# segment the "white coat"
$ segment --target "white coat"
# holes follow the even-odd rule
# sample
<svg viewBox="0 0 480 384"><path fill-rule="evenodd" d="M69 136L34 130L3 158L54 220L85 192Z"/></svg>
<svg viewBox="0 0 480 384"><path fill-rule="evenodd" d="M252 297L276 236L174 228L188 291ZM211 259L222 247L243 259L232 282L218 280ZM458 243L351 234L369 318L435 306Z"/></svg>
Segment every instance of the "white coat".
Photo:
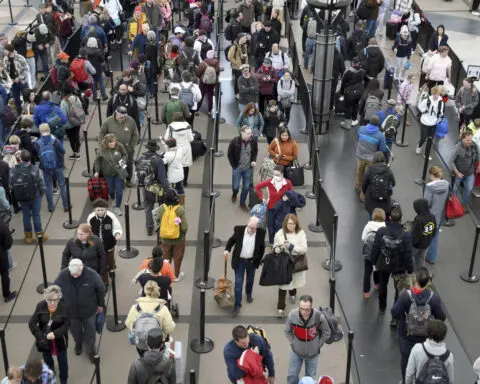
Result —
<svg viewBox="0 0 480 384"><path fill-rule="evenodd" d="M289 242L295 246L291 252L293 255L306 254L308 250L306 234L302 229L297 233L287 233L286 235ZM289 290L296 289L302 287L306 284L306 271L299 272L293 273L293 277L291 282L287 285L279 285L279 289L284 290ZM285 239L283 229L281 229L275 234L273 248L277 246L283 246Z"/></svg>
<svg viewBox="0 0 480 384"><path fill-rule="evenodd" d="M190 142L191 143L194 139L192 130L190 126L187 122L172 122L167 128L165 136L165 141L173 137L176 141L177 145L182 151L182 155L181 159L183 167L189 167L192 165L193 161L191 146Z"/></svg>
<svg viewBox="0 0 480 384"><path fill-rule="evenodd" d="M163 160L165 164L169 164L168 165L167 179L169 184L177 183L178 182L183 181L184 177L184 173L182 163L182 156L183 158L182 148L178 147L173 147L175 148L170 148L165 152Z"/></svg>

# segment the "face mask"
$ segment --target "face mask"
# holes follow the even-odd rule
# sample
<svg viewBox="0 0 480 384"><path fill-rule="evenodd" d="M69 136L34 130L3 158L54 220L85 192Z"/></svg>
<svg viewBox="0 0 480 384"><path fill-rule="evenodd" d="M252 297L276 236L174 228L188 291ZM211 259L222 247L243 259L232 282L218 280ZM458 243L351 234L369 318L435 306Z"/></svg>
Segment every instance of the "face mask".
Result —
<svg viewBox="0 0 480 384"><path fill-rule="evenodd" d="M280 183L282 181L282 177L280 176L273 176L272 180L273 180L274 183Z"/></svg>

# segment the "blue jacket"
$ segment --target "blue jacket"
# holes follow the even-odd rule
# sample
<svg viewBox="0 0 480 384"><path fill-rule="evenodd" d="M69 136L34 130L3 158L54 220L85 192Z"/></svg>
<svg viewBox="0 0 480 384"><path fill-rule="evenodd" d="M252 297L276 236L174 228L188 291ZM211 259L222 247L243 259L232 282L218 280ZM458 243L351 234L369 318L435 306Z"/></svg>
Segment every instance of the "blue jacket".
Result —
<svg viewBox="0 0 480 384"><path fill-rule="evenodd" d="M376 114L379 118L379 122L378 126L381 127L383 123L387 116L391 115L395 115L398 119L399 121L401 120L401 116L394 109L388 106L385 110L381 110L376 113ZM394 142L395 138L386 138L386 143L389 144Z"/></svg>
<svg viewBox="0 0 480 384"><path fill-rule="evenodd" d="M301 208L305 206L306 202L305 197L299 193L292 190L289 190L283 195L288 197L288 201L284 201L283 198L278 201L273 209L274 225L275 233L282 228L283 222L287 214L291 213L296 214L296 208Z"/></svg>
<svg viewBox="0 0 480 384"><path fill-rule="evenodd" d="M63 124L67 124L68 120L67 118L58 105L51 101L43 101L35 108L34 115L34 122L37 127L44 123L47 123L47 116L53 111L57 113L60 117Z"/></svg>
<svg viewBox="0 0 480 384"><path fill-rule="evenodd" d="M394 304L391 310L392 317L399 320L398 329L398 333L399 337L405 338L413 342L418 343L424 342L426 338L415 336L407 336L406 320L406 316L410 310L410 306L412 302L407 292L405 291L400 294L398 299ZM444 310L443 310L440 298L436 293L434 293L429 303L433 317L438 320L445 321L446 317ZM432 291L428 289L426 289L415 295L412 291L412 296L418 305L422 305L426 303Z"/></svg>
<svg viewBox="0 0 480 384"><path fill-rule="evenodd" d="M147 42L147 37L142 33L136 36L133 41L130 50L133 52L137 47L138 51L138 54L145 53L145 45Z"/></svg>
<svg viewBox="0 0 480 384"><path fill-rule="evenodd" d="M56 379L55 375L52 370L50 370L46 364L42 362L42 372L40 378L40 383L43 384L56 384ZM22 384L27 383L23 377L21 382ZM26 368L25 367L24 365L20 367L22 371ZM38 382L37 380L36 383Z"/></svg>
<svg viewBox="0 0 480 384"><path fill-rule="evenodd" d="M232 338L225 346L223 351L225 362L227 366L227 373L231 383L235 384L237 381L245 376L245 372L237 367L237 361L245 349L240 349ZM263 357L262 363L268 370L268 374L271 378L275 376L273 356L266 342L259 336L255 334L249 334L250 338L250 348L258 347L259 352Z"/></svg>
<svg viewBox="0 0 480 384"><path fill-rule="evenodd" d="M357 135L356 154L357 158L368 161L373 161L376 152L378 151L386 153L388 152L388 148L386 142L384 134L380 132L378 126L372 124L368 124L365 126L361 126L358 131Z"/></svg>
<svg viewBox="0 0 480 384"><path fill-rule="evenodd" d="M6 91L3 85L0 84L0 95L2 98L5 105L6 105L8 100L8 96Z"/></svg>
<svg viewBox="0 0 480 384"><path fill-rule="evenodd" d="M63 169L64 163L64 158L65 150L61 141L56 138L52 135L47 136L41 136L34 144L34 146L37 158L40 158L40 141L42 145L47 144L50 140L54 140L53 145L55 149L57 157L57 168ZM40 161L38 166L43 170L42 166Z"/></svg>
<svg viewBox="0 0 480 384"><path fill-rule="evenodd" d="M107 46L107 38L105 33L103 29L100 25L94 24L87 24L89 25L82 27L81 38L82 40L87 37L89 27L94 26L96 30L96 36L102 43L104 47ZM98 47L101 48L103 47Z"/></svg>

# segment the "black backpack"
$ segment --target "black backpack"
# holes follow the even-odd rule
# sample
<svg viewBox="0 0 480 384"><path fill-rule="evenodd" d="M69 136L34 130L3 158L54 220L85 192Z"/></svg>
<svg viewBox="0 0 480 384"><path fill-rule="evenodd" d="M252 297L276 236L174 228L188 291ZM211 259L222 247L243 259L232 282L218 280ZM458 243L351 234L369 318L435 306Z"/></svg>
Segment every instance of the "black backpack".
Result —
<svg viewBox="0 0 480 384"><path fill-rule="evenodd" d="M234 35L233 37L233 28L231 24L230 24L225 28L224 33L225 39L229 41L233 41L235 37Z"/></svg>
<svg viewBox="0 0 480 384"><path fill-rule="evenodd" d="M155 162L157 158L157 154L150 155L150 153L145 153L137 160L135 172L137 180L138 185L142 187L148 186L150 184L155 180L156 176L155 166Z"/></svg>
<svg viewBox="0 0 480 384"><path fill-rule="evenodd" d="M396 238L391 236L387 233L382 237L380 258L378 264L377 270L391 273L397 270L399 266L401 246L402 246L402 238Z"/></svg>
<svg viewBox="0 0 480 384"><path fill-rule="evenodd" d="M21 201L27 202L31 201L35 198L36 194L36 184L34 176L32 173L32 166L22 166L18 165L14 168L13 177L13 191L15 196L18 201L23 202Z"/></svg>
<svg viewBox="0 0 480 384"><path fill-rule="evenodd" d="M448 349L442 356L435 356L428 353L425 347L424 343L422 343L423 349L428 359L425 363L421 369L419 374L415 382L417 384L449 384L450 382L447 369L445 365L445 361L449 358L450 352Z"/></svg>
<svg viewBox="0 0 480 384"><path fill-rule="evenodd" d="M378 201L385 201L389 198L390 194L390 184L387 172L381 174L375 174L372 176L370 190L370 196L373 200Z"/></svg>
<svg viewBox="0 0 480 384"><path fill-rule="evenodd" d="M209 50L213 50L213 48L211 44L210 44L207 39L205 42L202 42L201 47L200 56L202 60L204 60L206 59L206 55Z"/></svg>

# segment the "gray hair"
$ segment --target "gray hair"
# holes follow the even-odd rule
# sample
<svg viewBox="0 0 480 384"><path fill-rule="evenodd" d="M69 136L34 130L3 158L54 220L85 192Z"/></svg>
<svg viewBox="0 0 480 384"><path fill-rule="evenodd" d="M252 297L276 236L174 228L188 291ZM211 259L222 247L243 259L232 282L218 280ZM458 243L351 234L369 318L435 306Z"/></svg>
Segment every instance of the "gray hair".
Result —
<svg viewBox="0 0 480 384"><path fill-rule="evenodd" d="M96 24L97 22L97 17L94 15L90 15L88 18L89 23L92 24Z"/></svg>
<svg viewBox="0 0 480 384"><path fill-rule="evenodd" d="M156 36L155 31L151 30L150 29L147 33L147 37L148 39L154 41L152 40L156 40Z"/></svg>
<svg viewBox="0 0 480 384"><path fill-rule="evenodd" d="M86 47L87 46L89 48L98 48L98 43L96 38L94 37L89 37L87 41Z"/></svg>
<svg viewBox="0 0 480 384"><path fill-rule="evenodd" d="M57 299L61 299L63 296L61 288L57 285L51 285L44 290L44 299L47 300L48 300L56 296L59 298Z"/></svg>
<svg viewBox="0 0 480 384"><path fill-rule="evenodd" d="M42 100L49 101L51 100L52 96L51 92L49 91L44 91L43 93L42 91L41 97L42 95Z"/></svg>

